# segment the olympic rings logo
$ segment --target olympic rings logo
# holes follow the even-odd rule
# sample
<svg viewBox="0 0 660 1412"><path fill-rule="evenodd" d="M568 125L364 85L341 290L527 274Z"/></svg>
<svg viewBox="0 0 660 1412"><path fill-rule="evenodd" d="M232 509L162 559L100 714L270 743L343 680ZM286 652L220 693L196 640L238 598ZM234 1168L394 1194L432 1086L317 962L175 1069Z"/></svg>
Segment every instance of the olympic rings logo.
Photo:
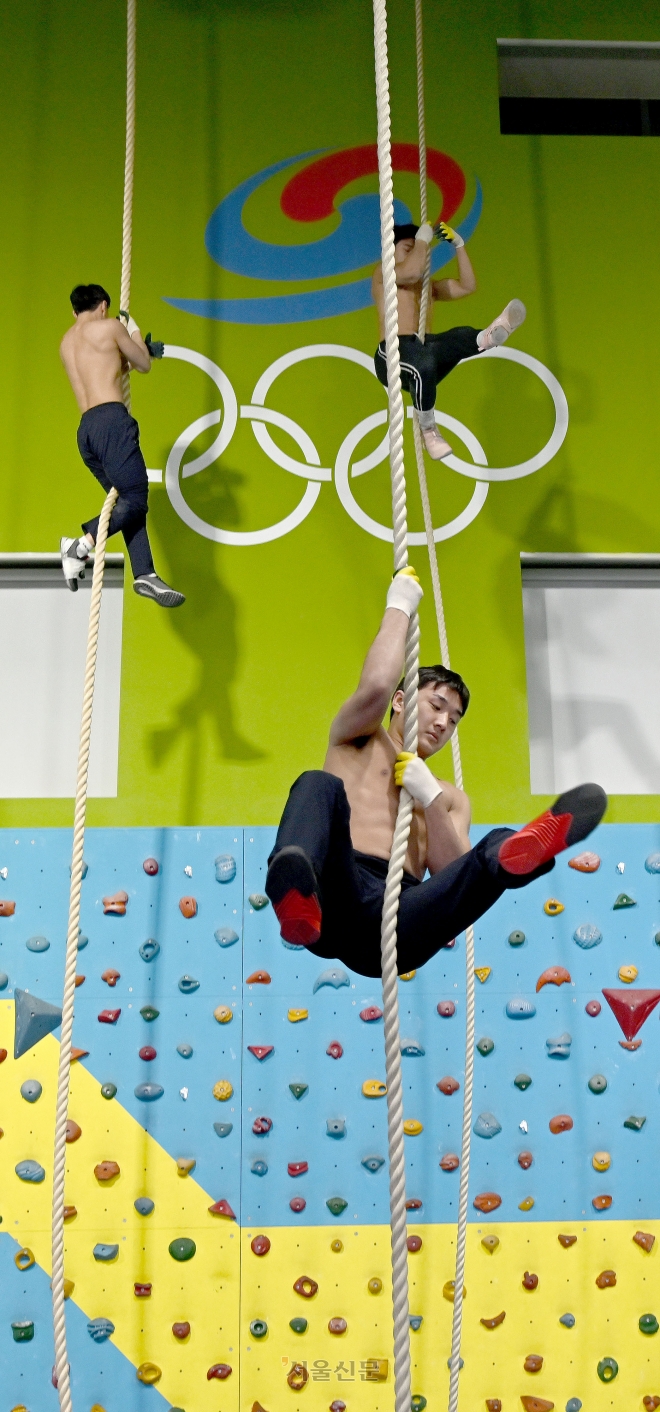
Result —
<svg viewBox="0 0 660 1412"><path fill-rule="evenodd" d="M267 395L282 372L308 359L333 357L351 361L376 376L372 357L358 350L341 344L313 344L287 353L273 362L257 381L250 404L239 407L233 387L220 367L196 350L166 344L163 356L194 364L211 378L221 394L223 407L193 421L176 440L169 455L165 473L166 490L174 510L190 529L212 541L235 546L253 546L267 543L289 534L307 518L317 501L323 483L333 480L333 468L321 466L319 454L310 435L292 419L265 404ZM182 482L211 465L228 448L240 418L250 420L255 439L268 458L284 470L306 481L306 487L296 508L281 521L262 529L247 531L226 530L206 522L190 508L183 494ZM502 347L483 352L479 359L494 357L518 363L537 376L552 396L555 412L554 428L545 446L531 458L514 466L491 468L477 436L460 421L442 412L436 412L436 422L459 437L471 458L470 462L452 454L442 464L476 482L467 507L451 521L433 529L436 543L454 537L475 520L487 498L490 483L519 479L536 472L556 455L566 436L569 417L566 395L556 377L539 360L517 349ZM393 543L393 530L370 517L358 504L351 489L351 480L371 471L386 459L389 449L388 429L376 449L362 458L354 459L362 440L377 427L387 425L387 408L365 417L345 437L337 453L334 466L334 484L341 503L355 523L376 538ZM181 468L185 453L202 432L219 423L219 433L207 450ZM268 426L275 426L286 432L299 447L303 460L288 456L273 440ZM425 533L416 531L408 535L410 545L425 544ZM162 479L160 472L151 472L150 479Z"/></svg>

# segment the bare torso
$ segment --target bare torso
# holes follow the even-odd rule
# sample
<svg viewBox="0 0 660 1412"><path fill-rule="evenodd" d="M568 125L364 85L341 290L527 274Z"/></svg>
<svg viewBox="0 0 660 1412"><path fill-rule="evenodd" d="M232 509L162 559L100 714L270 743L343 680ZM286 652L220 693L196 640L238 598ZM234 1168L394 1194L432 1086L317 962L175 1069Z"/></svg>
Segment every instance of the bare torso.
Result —
<svg viewBox="0 0 660 1412"><path fill-rule="evenodd" d="M115 319L96 319L87 321L78 321L65 333L60 346L60 355L79 406L82 413L99 404L122 400L121 380L123 371L128 365L120 350L117 332L120 326Z"/></svg>
<svg viewBox="0 0 660 1412"><path fill-rule="evenodd" d="M423 284L422 279L413 285L398 288L398 326L400 335L417 334L419 327L420 306ZM384 297L382 278L374 282L373 294L377 309L379 324L379 340L385 339ZM433 296L429 301L427 319L427 332L431 332L432 328Z"/></svg>
<svg viewBox="0 0 660 1412"><path fill-rule="evenodd" d="M351 838L356 851L389 860L392 843L400 793L394 782L393 768L398 747L382 726L362 744L344 743L329 746L323 770L342 778L351 810ZM427 834L424 810L415 805L404 869L421 880L427 865ZM449 804L453 795L458 793L451 784L443 782L443 791Z"/></svg>

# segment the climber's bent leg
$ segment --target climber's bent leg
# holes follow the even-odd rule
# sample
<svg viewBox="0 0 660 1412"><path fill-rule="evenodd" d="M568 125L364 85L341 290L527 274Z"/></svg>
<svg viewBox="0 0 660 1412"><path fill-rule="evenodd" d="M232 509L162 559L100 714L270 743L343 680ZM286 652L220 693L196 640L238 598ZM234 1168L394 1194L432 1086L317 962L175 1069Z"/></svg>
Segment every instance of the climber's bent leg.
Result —
<svg viewBox="0 0 660 1412"><path fill-rule="evenodd" d="M321 938L323 919L323 942L332 919L341 916L348 927L360 903L359 890L350 833L350 810L343 783L339 778L324 771L307 771L294 782L284 810L269 865L265 888L278 918L283 939L294 943L314 946Z"/></svg>

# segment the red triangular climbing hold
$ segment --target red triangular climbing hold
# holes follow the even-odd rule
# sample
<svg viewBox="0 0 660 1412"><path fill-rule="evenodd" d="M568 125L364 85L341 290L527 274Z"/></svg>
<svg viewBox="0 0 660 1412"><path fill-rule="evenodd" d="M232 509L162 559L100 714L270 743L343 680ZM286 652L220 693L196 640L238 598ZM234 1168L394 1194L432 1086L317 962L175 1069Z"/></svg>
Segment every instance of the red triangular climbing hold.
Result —
<svg viewBox="0 0 660 1412"><path fill-rule="evenodd" d="M603 993L627 1040L632 1041L660 1000L660 990L656 989L603 989Z"/></svg>
<svg viewBox="0 0 660 1412"><path fill-rule="evenodd" d="M274 1046L247 1045L247 1049L259 1060L262 1060L273 1052Z"/></svg>
<svg viewBox="0 0 660 1412"><path fill-rule="evenodd" d="M210 1206L208 1209L210 1213L224 1216L235 1221L236 1217L229 1203L226 1199L220 1199Z"/></svg>

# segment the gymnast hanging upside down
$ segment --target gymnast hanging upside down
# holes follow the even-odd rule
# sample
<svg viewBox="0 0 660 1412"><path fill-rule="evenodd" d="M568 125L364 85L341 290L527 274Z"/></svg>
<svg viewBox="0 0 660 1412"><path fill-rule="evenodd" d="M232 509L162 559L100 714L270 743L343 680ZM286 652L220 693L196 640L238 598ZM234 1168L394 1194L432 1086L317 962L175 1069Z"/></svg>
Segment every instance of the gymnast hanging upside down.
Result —
<svg viewBox="0 0 660 1412"><path fill-rule="evenodd" d="M396 276L398 296L398 323L402 386L412 397L427 451L434 460L452 454L452 448L438 431L435 419L436 387L460 361L502 344L526 317L525 305L514 298L494 322L482 330L467 326L456 327L437 334L431 332L433 302L463 298L476 290L476 280L462 237L442 221L433 228L428 222L420 227L412 224L394 226ZM459 278L431 280L426 336L423 344L418 336L420 305L428 248L435 236L453 244L457 255ZM372 295L378 311L381 340L375 355L375 369L380 382L387 387L383 273L379 263L372 278Z"/></svg>
<svg viewBox="0 0 660 1412"><path fill-rule="evenodd" d="M423 593L413 569L403 569L391 583L381 627L367 655L358 686L334 719L323 771L305 771L292 786L269 862L266 887L286 941L304 945L318 957L336 958L366 977L381 975L380 936L382 907L401 784L413 795L414 809L399 902L397 954L399 974L419 967L492 906L507 888L519 888L553 869L555 854L585 838L602 818L608 799L599 785L585 784L563 793L551 808L518 832L503 827L492 830L472 848L469 841L470 807L467 794L446 781L439 781L425 762L449 741L469 704L469 691L459 675L440 666L420 668L418 754L403 753L403 693L399 685L409 619ZM389 728L381 723L391 699Z"/></svg>
<svg viewBox="0 0 660 1412"><path fill-rule="evenodd" d="M70 296L76 322L63 337L60 348L61 358L82 414L77 436L81 457L107 494L114 486L119 494L111 515L108 536L122 530L133 570L135 592L165 607L177 607L185 602L184 595L169 587L155 572L146 526L148 506L148 475L139 442L139 426L122 401L122 376L126 369L149 373L152 357L162 357L164 344L143 339L135 321L123 312L118 319L107 318L111 298L100 285L77 285ZM99 516L82 525L83 536L61 539L60 548L63 570L68 587L76 592L95 545Z"/></svg>

